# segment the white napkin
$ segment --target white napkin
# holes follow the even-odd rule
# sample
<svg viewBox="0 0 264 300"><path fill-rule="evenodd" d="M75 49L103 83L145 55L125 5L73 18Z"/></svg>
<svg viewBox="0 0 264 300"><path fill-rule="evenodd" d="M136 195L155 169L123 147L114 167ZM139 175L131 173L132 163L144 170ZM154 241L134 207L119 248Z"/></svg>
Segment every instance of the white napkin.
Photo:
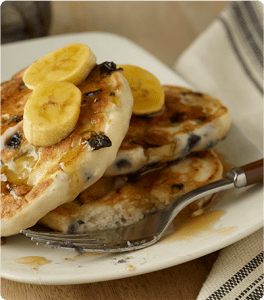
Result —
<svg viewBox="0 0 264 300"><path fill-rule="evenodd" d="M262 137L263 119L263 25L263 6L261 2L253 1L232 2L220 15L194 42L179 58L175 65L175 70L193 86L201 91L206 92L220 99L224 104L228 103L228 107L230 111L232 118L239 127L243 129L247 137L257 145L259 149L263 149ZM253 117L248 120L247 117L248 110ZM244 109L239 109L242 105Z"/></svg>
<svg viewBox="0 0 264 300"><path fill-rule="evenodd" d="M263 152L263 46L263 6L261 2L255 1L236 1L230 3L214 22L210 25L178 59L174 67L176 72L199 91L206 92L220 99L230 110L233 121L242 129L245 135ZM197 300L258 300L263 298L263 235L261 229L250 236L222 250L200 292ZM250 111L253 118L248 119L246 114Z"/></svg>
<svg viewBox="0 0 264 300"><path fill-rule="evenodd" d="M221 250L219 255L211 271L198 296L197 300L236 300L260 300L263 296L263 245L262 241L263 234L263 230L261 229L248 237L232 245Z"/></svg>

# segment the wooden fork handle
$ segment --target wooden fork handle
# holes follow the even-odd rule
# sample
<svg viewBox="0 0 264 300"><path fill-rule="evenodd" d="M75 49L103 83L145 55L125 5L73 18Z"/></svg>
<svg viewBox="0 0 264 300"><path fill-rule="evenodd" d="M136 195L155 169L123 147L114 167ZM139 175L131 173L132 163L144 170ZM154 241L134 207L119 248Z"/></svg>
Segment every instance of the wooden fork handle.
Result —
<svg viewBox="0 0 264 300"><path fill-rule="evenodd" d="M256 161L240 167L232 169L227 173L227 177L233 180L234 183L236 187L243 187L260 182L263 182L263 159L259 159L261 160Z"/></svg>
<svg viewBox="0 0 264 300"><path fill-rule="evenodd" d="M245 173L246 178L247 182L247 186L253 184L260 182L263 182L263 159L260 159L260 160L250 163L239 168L240 169Z"/></svg>

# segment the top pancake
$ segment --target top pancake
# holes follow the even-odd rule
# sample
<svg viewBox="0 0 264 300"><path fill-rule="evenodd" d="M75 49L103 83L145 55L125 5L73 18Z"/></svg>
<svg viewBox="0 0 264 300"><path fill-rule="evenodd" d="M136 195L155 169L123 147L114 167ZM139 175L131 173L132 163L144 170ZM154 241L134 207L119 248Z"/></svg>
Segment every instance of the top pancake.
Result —
<svg viewBox="0 0 264 300"><path fill-rule="evenodd" d="M142 117L133 115L131 119L129 129L127 134L121 145L114 163L106 170L105 176L111 176L123 174L127 174L147 169L152 166L157 166L161 163L174 160L184 156L191 152L209 149L215 145L226 136L231 124L231 117L227 108L217 99L207 94L198 93L186 88L171 86L164 86L165 96L165 105L162 111L156 114Z"/></svg>
<svg viewBox="0 0 264 300"><path fill-rule="evenodd" d="M31 92L23 83L22 79L25 69L18 73L9 81L2 84L2 112L1 143L2 173L1 177L2 195L1 214L2 222L1 231L2 237L18 233L22 229L30 227L51 210L64 203L73 200L83 190L90 186L102 176L106 169L114 160L119 147L127 131L132 111L133 99L131 91L121 69L117 69L114 63L106 62L96 66L85 80L78 87L82 93L82 102L80 115L76 126L70 135L57 144L47 147L33 147L25 138L23 132L23 110L26 102Z"/></svg>

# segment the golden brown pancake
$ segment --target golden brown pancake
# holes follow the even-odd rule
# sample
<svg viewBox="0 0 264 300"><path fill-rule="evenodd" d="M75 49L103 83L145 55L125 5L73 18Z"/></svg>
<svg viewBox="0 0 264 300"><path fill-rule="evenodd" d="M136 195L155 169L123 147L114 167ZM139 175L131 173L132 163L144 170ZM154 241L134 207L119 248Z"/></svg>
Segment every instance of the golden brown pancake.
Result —
<svg viewBox="0 0 264 300"><path fill-rule="evenodd" d="M132 110L133 100L131 91L121 69L116 69L116 64L109 62L105 62L95 67L84 81L78 87L82 93L82 102L80 115L76 126L70 135L57 144L47 147L34 147L26 140L23 131L23 110L26 102L31 92L23 83L22 79L25 69L18 73L9 81L2 84L2 91L1 98L2 102L1 153L2 164L1 185L2 189L1 216L1 235L6 236L15 234L35 224L39 219L58 206L66 202L74 200L80 192L87 188L99 179L115 158L119 147L127 131Z"/></svg>
<svg viewBox="0 0 264 300"><path fill-rule="evenodd" d="M165 96L165 105L162 111L156 114L142 117L133 115L131 119L128 132L122 143L114 162L106 171L105 176L111 176L123 174L127 174L146 169L153 166L158 166L158 164L177 159L195 151L205 150L210 149L226 136L231 124L231 118L228 109L217 99L207 94L204 94L185 88L173 86L164 86Z"/></svg>
<svg viewBox="0 0 264 300"><path fill-rule="evenodd" d="M39 223L57 231L65 233L81 233L91 230L99 230L115 228L132 224L141 220L145 215L164 208L174 200L186 193L199 187L222 178L223 168L221 163L212 149L206 151L194 152L190 154L182 160L167 164L161 169L153 170L140 175L130 175L126 176L122 175L113 177L103 177L93 185L83 192L73 201L62 205L50 212L39 221ZM205 206L210 202L211 196L207 196L192 203L189 207L190 212L195 215L202 213Z"/></svg>

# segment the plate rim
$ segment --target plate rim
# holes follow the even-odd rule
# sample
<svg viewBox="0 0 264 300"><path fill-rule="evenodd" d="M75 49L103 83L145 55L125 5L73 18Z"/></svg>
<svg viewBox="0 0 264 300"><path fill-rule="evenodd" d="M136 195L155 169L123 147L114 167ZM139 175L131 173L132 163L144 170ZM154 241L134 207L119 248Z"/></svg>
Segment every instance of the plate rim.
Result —
<svg viewBox="0 0 264 300"><path fill-rule="evenodd" d="M202 249L190 258L190 257L175 264L171 263L171 260L176 260L174 259L166 260L166 264L163 266L160 265L160 262L156 264L155 268L146 272L142 271L140 272L136 270L135 272L123 272L122 275L118 275L114 278L110 276L101 276L97 275L97 279L93 280L88 280L81 274L79 280L69 281L72 279L69 278L62 281L58 280L54 282L42 281L41 284L46 285L59 285L57 284L69 285L87 283L97 282L110 280L114 280L122 278L135 276L145 274L150 272L164 269L170 267L195 259L226 247L248 236L263 227L263 220L259 220L255 225L255 227L251 227L248 231L243 232L236 236L230 235L225 241L225 242L206 253ZM81 37L89 36L107 36L110 38L112 37L116 39L124 41L131 45L134 45L136 48L141 50L152 59L156 60L165 69L172 74L174 74L176 79L177 74L167 66L161 62L151 54L142 48L132 41L126 38L119 35L113 33L99 32L84 32L76 34L76 33L40 38L33 40L19 42L15 42L7 44L1 46L1 59L2 57L2 51L11 47L15 47L21 45L27 45L33 42L37 44L39 41L56 40L60 39L61 40L66 41L66 39ZM19 282L34 284L40 284L38 277L34 277L25 275L20 277L19 274L11 274L1 268L1 276L6 279ZM3 254L3 247L2 245L1 254L1 259ZM189 87L189 85L186 81L186 86Z"/></svg>

